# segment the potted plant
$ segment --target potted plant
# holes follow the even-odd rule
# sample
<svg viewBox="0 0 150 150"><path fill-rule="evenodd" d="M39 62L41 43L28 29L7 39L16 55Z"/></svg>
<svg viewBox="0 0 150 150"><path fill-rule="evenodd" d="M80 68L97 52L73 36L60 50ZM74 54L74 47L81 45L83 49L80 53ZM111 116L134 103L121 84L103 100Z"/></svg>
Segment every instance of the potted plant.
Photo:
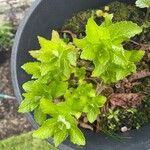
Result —
<svg viewBox="0 0 150 150"><path fill-rule="evenodd" d="M148 91L149 87L149 63L148 59L149 55L149 45L146 39L149 35L149 1L137 0L136 5L140 7L148 7L146 15L143 11L139 11L134 7L125 6L126 14L127 20L117 18L117 12L123 10L124 6L122 3L113 3L108 6L106 1L101 2L97 1L71 1L37 1L24 21L17 34L12 55L12 73L14 87L19 102L23 101L19 108L19 112L33 112L28 115L34 127L41 126L34 132L34 136L41 138L54 138L55 147L60 145L60 149L65 149L69 148L76 149L92 149L96 150L103 149L138 149L149 148L146 143L149 139L149 135L147 132L149 125L145 126L138 131L130 129L137 129L142 125L149 121L149 102L148 104L149 95ZM114 137L113 133L117 131L126 132L131 139L125 139L121 142L115 141L101 133L95 133L95 131L106 133ZM71 144L65 141L68 136L71 142L78 145L84 145L81 147ZM52 32L51 40L47 32L49 27ZM93 8L101 6L105 5L104 10ZM76 15L80 10L87 10ZM65 23L72 15L74 17ZM57 32L52 29L62 29ZM21 67L28 73L31 77L26 74ZM36 36L40 35L37 43ZM31 61L31 55L35 60ZM22 101L22 93L25 100ZM85 128L80 130L79 126ZM118 6L123 7L119 10ZM145 14L145 20L142 18ZM91 11L86 9L92 8ZM124 133L119 136L124 136ZM116 8L113 10L115 4ZM138 16L135 17L133 13ZM35 123L34 118L38 124ZM60 144L64 141L64 144ZM138 12L133 11L134 9Z"/></svg>

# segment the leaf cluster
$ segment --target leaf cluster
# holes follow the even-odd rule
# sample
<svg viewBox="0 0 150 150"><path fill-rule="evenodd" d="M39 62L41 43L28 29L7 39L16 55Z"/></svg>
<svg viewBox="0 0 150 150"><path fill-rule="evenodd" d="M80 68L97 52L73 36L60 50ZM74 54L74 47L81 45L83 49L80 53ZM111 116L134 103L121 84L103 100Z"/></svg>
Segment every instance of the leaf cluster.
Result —
<svg viewBox="0 0 150 150"><path fill-rule="evenodd" d="M85 139L81 131L77 126L77 120L81 115L83 113L87 114L87 118L91 123L95 121L100 112L99 108L103 106L106 100L105 96L97 96L92 84L89 84L84 81L85 73L85 69L76 67L77 55L77 49L71 44L67 44L61 39L56 31L53 31L51 41L38 36L40 46L40 50L34 50L30 51L31 56L38 60L35 62L29 62L23 65L22 67L27 73L32 75L32 80L24 83L23 88L25 92L23 95L24 96L24 100L20 106L19 109L20 112L29 112L34 111L34 117L35 119L41 127L36 131L35 130L34 136L42 138L54 137L55 146L57 146L69 136L71 141L75 144L84 145L85 143ZM80 81L79 85L76 89L70 88L69 89L68 82L71 74L74 74ZM52 118L47 119L48 115ZM60 102L56 103L57 99Z"/></svg>
<svg viewBox="0 0 150 150"><path fill-rule="evenodd" d="M142 28L137 25L136 24L129 21L125 21L114 23L112 21L112 17L114 17L110 14L105 17L105 22L100 25L101 26L97 25L93 18L89 18L86 28L86 37L82 39L74 39L74 43L80 48L82 49L81 58L82 59L89 60L93 62L95 67L92 73L92 76L101 78L104 82L105 83L111 83L116 82L124 78L131 73L136 71L136 67L135 63L136 63L141 60L145 52L141 51L130 50L125 50L122 45L122 43L128 40L132 37L142 32Z"/></svg>
<svg viewBox="0 0 150 150"><path fill-rule="evenodd" d="M136 70L135 62L139 62L143 55L143 51L125 51L121 43L128 40L135 35L140 33L142 29L134 23L125 21L116 23L112 23L112 15L108 15L100 26L96 24L93 18L89 18L86 28L86 37L82 39L74 39L74 44L79 48L77 48L71 43L65 43L63 39L61 39L56 31L53 31L51 41L42 37L38 37L40 48L39 50L31 50L30 55L37 61L25 63L22 67L28 74L32 75L32 80L23 84L24 94L23 93L24 99L19 108L19 112L34 112L34 118L41 127L34 132L34 136L41 138L53 137L55 145L56 147L68 137L70 137L70 141L75 144L81 145L85 145L85 138L78 126L78 120L84 113L90 123L93 123L101 113L101 109L104 105L106 101L106 96L98 95L94 85L86 81L86 72L87 68L85 66L79 67L77 64L78 60L87 60L94 64L94 69L91 78L96 77L101 79L105 83L111 83L122 79ZM72 78L77 79L77 84L75 87L70 85Z"/></svg>

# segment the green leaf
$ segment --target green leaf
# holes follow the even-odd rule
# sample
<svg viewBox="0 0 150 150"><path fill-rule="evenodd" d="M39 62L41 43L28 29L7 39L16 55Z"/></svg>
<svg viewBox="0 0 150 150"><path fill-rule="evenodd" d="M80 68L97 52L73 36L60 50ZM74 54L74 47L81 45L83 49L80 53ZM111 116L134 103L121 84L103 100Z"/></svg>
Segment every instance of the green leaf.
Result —
<svg viewBox="0 0 150 150"><path fill-rule="evenodd" d="M127 58L131 61L136 63L140 61L143 56L144 56L145 52L141 50L131 50L133 51L129 50L131 51L125 51L125 54Z"/></svg>
<svg viewBox="0 0 150 150"><path fill-rule="evenodd" d="M68 83L67 82L57 81L52 81L49 85L49 86L51 90L50 90L52 98L54 99L60 96L64 95L68 87Z"/></svg>
<svg viewBox="0 0 150 150"><path fill-rule="evenodd" d="M51 116L55 117L59 117L57 116L62 115L67 116L71 114L70 109L66 104L66 103L63 102L56 104L51 101L52 100L44 99L45 98L41 99L40 103L40 107L43 113L48 114ZM69 120L73 123L75 121Z"/></svg>
<svg viewBox="0 0 150 150"><path fill-rule="evenodd" d="M86 84L88 85L79 85L79 87L71 92L72 91L67 91L65 95L64 94L66 105L67 103L67 106L71 108L72 113L76 113L74 114L81 112L82 112L83 108L86 104L88 99L87 91L90 91L92 87L93 86Z"/></svg>
<svg viewBox="0 0 150 150"><path fill-rule="evenodd" d="M97 117L100 113L100 108L103 107L106 101L106 98L103 96L98 96L95 94L96 92L91 84L80 84L74 91L70 92L69 91L64 95L65 97L65 101L66 105L72 110L70 110L72 114L76 115L82 112L85 112L87 114L88 118L88 119L91 123L95 121ZM88 94L87 92L88 90Z"/></svg>
<svg viewBox="0 0 150 150"><path fill-rule="evenodd" d="M83 112L85 112L87 115L87 117L90 123L93 123L97 118L97 117L101 112L100 113L100 108L103 107L106 101L106 97L102 96L97 96L95 97L94 97L90 100L88 102L86 106L84 107Z"/></svg>
<svg viewBox="0 0 150 150"><path fill-rule="evenodd" d="M54 135L54 130L57 123L57 120L52 118L53 119L49 119L45 121L45 122L40 128L33 132L33 136L36 137L43 139L44 139L48 138Z"/></svg>
<svg viewBox="0 0 150 150"><path fill-rule="evenodd" d="M80 129L76 127L72 127L70 131L70 139L72 143L80 145L85 145L85 138L83 134L80 130Z"/></svg>
<svg viewBox="0 0 150 150"><path fill-rule="evenodd" d="M59 130L54 133L54 142L56 148L60 143L61 143L68 137L68 133L66 129L64 128L63 130Z"/></svg>
<svg viewBox="0 0 150 150"><path fill-rule="evenodd" d="M136 6L142 8L148 7L146 8L150 7L150 0L137 0L136 2Z"/></svg>
<svg viewBox="0 0 150 150"><path fill-rule="evenodd" d="M57 146L62 142L70 135L71 139L72 142L80 145L84 145L85 143L85 139L82 133L78 128L76 123L73 117L69 115L65 116L59 116L61 115L57 116L57 117L46 120L44 123L38 130L34 131L33 136L36 137L40 138L45 139L45 138L54 137L54 142L55 146Z"/></svg>
<svg viewBox="0 0 150 150"><path fill-rule="evenodd" d="M32 81L29 81L23 84L23 86L22 86L25 91L27 92L32 91L32 86L34 82L34 80L30 80Z"/></svg>
<svg viewBox="0 0 150 150"><path fill-rule="evenodd" d="M34 111L33 110L38 107L39 103L33 100L32 98L33 96L29 94L25 96L28 97L24 99L21 103L19 107L19 108L18 112L22 112L22 113Z"/></svg>
<svg viewBox="0 0 150 150"><path fill-rule="evenodd" d="M100 114L100 110L98 109L93 108L95 107L89 107L89 109L87 109L87 119L88 119L90 123L92 123L96 120L98 115Z"/></svg>
<svg viewBox="0 0 150 150"><path fill-rule="evenodd" d="M57 146L67 138L70 133L72 133L72 140L77 144L83 144L83 138L85 142L84 136L80 132L77 126L77 121L73 115L71 108L69 107L63 97L68 91L68 82L71 74L76 73L80 79L84 79L85 73L85 69L78 70L76 71L77 52L78 52L72 44L66 44L61 38L60 40L59 34L55 31L53 31L51 40L42 37L38 37L40 48L39 50L34 50L30 51L31 56L38 60L35 62L30 62L23 65L22 67L27 73L32 75L33 80L27 82L22 86L25 92L23 95L24 99L19 109L20 112L29 112L34 111L34 116L35 120L41 127L33 133L34 138L35 137L46 139L45 138L53 137L55 146ZM75 140L74 130L76 130L78 135L77 136L78 140ZM83 100L80 105L80 102L77 107L83 106ZM60 99L60 102L56 103L57 99ZM53 117L48 120L46 117ZM70 91L68 93L71 94Z"/></svg>
<svg viewBox="0 0 150 150"><path fill-rule="evenodd" d="M87 40L92 43L99 43L99 41L103 39L103 40L108 39L110 38L109 31L107 28L103 27L97 25L93 18L90 18L88 21L88 22L86 26L86 33L87 35L86 40ZM94 35L98 35L98 37L96 36Z"/></svg>
<svg viewBox="0 0 150 150"><path fill-rule="evenodd" d="M150 21L145 21L142 26L142 28L148 29L149 27L150 29Z"/></svg>
<svg viewBox="0 0 150 150"><path fill-rule="evenodd" d="M40 77L41 74L40 69L40 62L30 62L25 64L21 67L29 74L31 74L33 79L35 78L35 79Z"/></svg>
<svg viewBox="0 0 150 150"><path fill-rule="evenodd" d="M23 94L24 98L24 99L21 104L19 108L19 112L29 112L34 110L40 103L41 98L44 97L49 99L53 99L52 98L50 94L50 90L52 90L46 85L37 80L35 81L29 81L24 84L23 87L26 93Z"/></svg>
<svg viewBox="0 0 150 150"><path fill-rule="evenodd" d="M45 122L43 121L47 121L46 120L47 115L42 112L41 107L40 109L39 107L35 109L34 112L34 118L36 122L40 125L41 125Z"/></svg>
<svg viewBox="0 0 150 150"><path fill-rule="evenodd" d="M75 74L76 78L77 76L79 80L83 80L85 77L86 71L84 70L87 70L83 67L81 68L76 68Z"/></svg>
<svg viewBox="0 0 150 150"><path fill-rule="evenodd" d="M46 99L42 98L44 99L41 99L40 103L40 107L43 113L48 114L50 114L52 116L57 116L58 114L56 103L55 105L51 100Z"/></svg>
<svg viewBox="0 0 150 150"><path fill-rule="evenodd" d="M142 28L140 27L136 24L130 21L121 21L123 22L119 22L111 24L108 28L110 32L109 32L111 37L112 43L115 44L119 44L123 42L124 41L126 41L132 37L133 37L138 34L142 32Z"/></svg>

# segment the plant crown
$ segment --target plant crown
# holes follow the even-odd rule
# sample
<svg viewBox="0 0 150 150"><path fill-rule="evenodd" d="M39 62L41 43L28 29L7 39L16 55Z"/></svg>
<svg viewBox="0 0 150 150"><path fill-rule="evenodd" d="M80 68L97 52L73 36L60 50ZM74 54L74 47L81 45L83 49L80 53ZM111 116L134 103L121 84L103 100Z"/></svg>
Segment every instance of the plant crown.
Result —
<svg viewBox="0 0 150 150"><path fill-rule="evenodd" d="M132 37L142 32L142 29L136 24L129 21L124 21L115 23L111 22L114 15L110 14L105 17L104 21L99 27L92 17L88 20L86 28L86 37L82 39L74 39L73 43L66 44L56 31L53 31L51 41L42 37L38 37L40 48L39 50L34 50L30 51L31 56L38 61L25 63L22 67L28 74L32 75L31 81L24 83L23 88L25 92L23 95L24 99L19 108L19 112L34 112L34 118L41 127L35 131L33 135L36 137L43 138L53 137L55 146L57 146L69 136L72 143L80 145L85 145L85 138L78 126L78 120L82 114L86 115L89 122L93 123L101 113L101 108L105 105L106 97L102 95L98 95L96 89L92 83L87 82L86 77L86 67L79 67L77 64L78 60L87 60L94 64L94 68L92 71L91 79L95 77L100 79L107 84L116 82L136 71L136 67L135 63L139 62L145 53L140 50L125 50L122 45L122 43L128 40ZM77 80L77 84L75 87L69 85L73 75ZM77 48L73 45L77 45Z"/></svg>

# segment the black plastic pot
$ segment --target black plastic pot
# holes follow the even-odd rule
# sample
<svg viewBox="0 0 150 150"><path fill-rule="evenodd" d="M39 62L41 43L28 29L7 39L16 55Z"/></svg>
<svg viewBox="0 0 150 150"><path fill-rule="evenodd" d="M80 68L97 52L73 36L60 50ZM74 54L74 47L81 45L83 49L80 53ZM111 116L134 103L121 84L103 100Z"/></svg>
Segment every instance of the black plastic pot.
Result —
<svg viewBox="0 0 150 150"><path fill-rule="evenodd" d="M52 29L56 30L63 25L64 22L74 14L79 11L88 9L89 8L95 8L106 4L113 0L36 0L36 1L26 15L18 30L13 48L11 60L11 66L12 80L16 96L19 103L23 100L21 95L23 91L22 86L23 83L30 79L30 76L25 73L21 68L21 65L33 59L28 54L28 50L39 48L37 41L37 35L40 35L44 37L50 37ZM86 150L150 150L150 124L143 127L137 131L131 131L120 136L125 137L129 137L120 141L113 140L112 138L105 135L101 133L94 133L88 130L83 130L86 138L87 142L86 146L82 147L77 146L70 144L69 140L60 145L60 150L69 150L73 149L77 150L81 148L81 149ZM34 128L38 127L33 118L32 114L28 113L27 116ZM131 0L127 1L128 0L122 0L122 1L131 3ZM50 143L53 139L48 139Z"/></svg>

